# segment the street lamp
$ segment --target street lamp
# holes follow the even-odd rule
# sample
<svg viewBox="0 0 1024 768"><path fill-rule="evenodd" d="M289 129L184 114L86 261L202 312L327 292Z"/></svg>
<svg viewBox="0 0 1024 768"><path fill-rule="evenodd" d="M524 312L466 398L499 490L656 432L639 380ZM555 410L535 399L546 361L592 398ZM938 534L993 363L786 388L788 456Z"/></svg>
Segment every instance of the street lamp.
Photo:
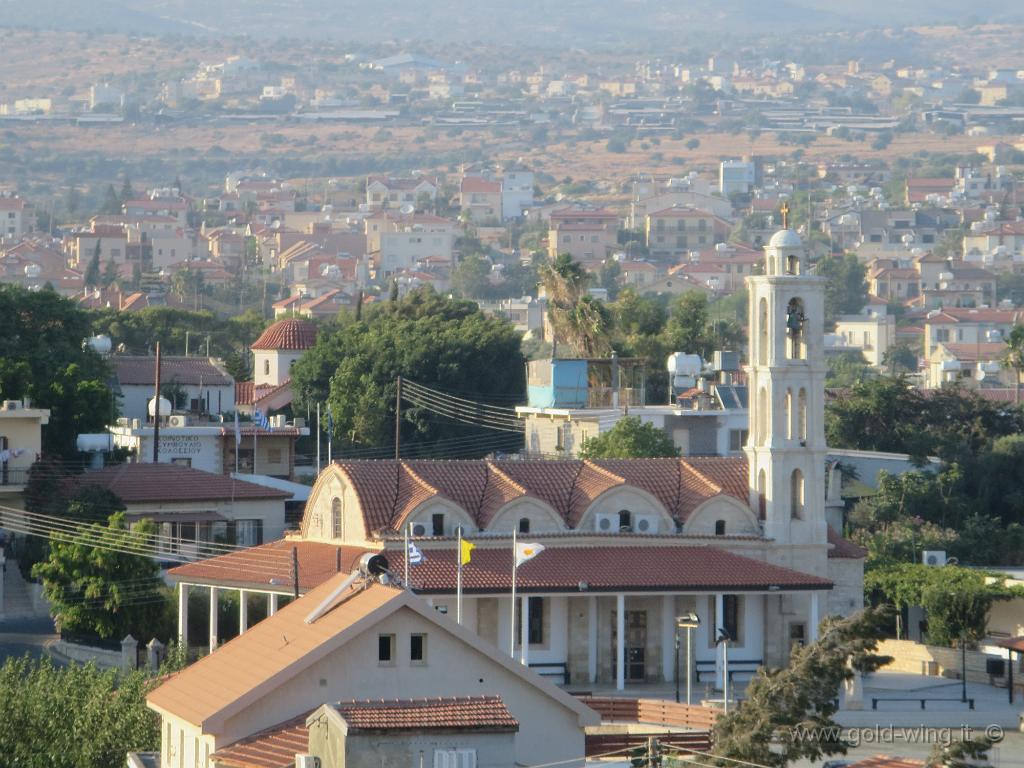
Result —
<svg viewBox="0 0 1024 768"><path fill-rule="evenodd" d="M686 680L686 704L691 705L692 671L693 667L692 658L692 631L700 626L701 622L698 616L694 611L676 617L675 642L675 702L680 703L679 660L680 638L680 630L685 629L687 634L687 657Z"/></svg>
<svg viewBox="0 0 1024 768"><path fill-rule="evenodd" d="M716 644L722 645L723 651L723 693L724 713L728 715L729 701L729 681L728 658L728 646L732 638L728 631L722 627L718 627Z"/></svg>

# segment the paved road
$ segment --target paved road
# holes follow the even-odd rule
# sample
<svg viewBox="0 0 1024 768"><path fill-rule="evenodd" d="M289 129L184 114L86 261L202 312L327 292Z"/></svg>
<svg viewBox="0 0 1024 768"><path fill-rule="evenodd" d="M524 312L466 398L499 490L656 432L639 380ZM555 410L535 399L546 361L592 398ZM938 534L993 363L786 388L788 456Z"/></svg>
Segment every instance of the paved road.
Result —
<svg viewBox="0 0 1024 768"><path fill-rule="evenodd" d="M52 622L49 618L16 618L4 620L0 618L0 665L9 657L20 657L27 653L36 658L46 655L45 649L47 644L57 639Z"/></svg>

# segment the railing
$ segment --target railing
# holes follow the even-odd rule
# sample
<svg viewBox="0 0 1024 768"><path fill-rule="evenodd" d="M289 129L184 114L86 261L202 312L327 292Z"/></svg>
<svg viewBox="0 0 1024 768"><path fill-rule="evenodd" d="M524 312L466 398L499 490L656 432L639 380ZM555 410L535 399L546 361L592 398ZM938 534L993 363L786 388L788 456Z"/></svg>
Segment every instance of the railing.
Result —
<svg viewBox="0 0 1024 768"><path fill-rule="evenodd" d="M29 472L28 468L11 468L7 467L0 469L0 486L23 486L27 484Z"/></svg>
<svg viewBox="0 0 1024 768"><path fill-rule="evenodd" d="M589 697L581 697L582 702L599 713L603 721L614 722L634 722L702 730L708 730L713 727L719 715L718 710L706 707L689 705L658 699L638 699L611 697Z"/></svg>
<svg viewBox="0 0 1024 768"><path fill-rule="evenodd" d="M611 387L590 387L587 391L587 408L606 408L613 407L615 400L615 389ZM635 388L619 387L618 392L618 406L643 406L645 402L645 391L641 388Z"/></svg>

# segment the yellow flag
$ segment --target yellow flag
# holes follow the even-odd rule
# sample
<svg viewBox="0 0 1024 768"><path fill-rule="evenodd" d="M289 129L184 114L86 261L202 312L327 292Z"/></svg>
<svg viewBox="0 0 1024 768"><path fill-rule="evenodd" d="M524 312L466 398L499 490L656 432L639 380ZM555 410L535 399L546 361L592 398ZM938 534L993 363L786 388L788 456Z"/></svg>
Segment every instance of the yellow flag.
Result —
<svg viewBox="0 0 1024 768"><path fill-rule="evenodd" d="M465 540L461 540L460 563L462 565L468 564L471 560L471 554L476 545Z"/></svg>

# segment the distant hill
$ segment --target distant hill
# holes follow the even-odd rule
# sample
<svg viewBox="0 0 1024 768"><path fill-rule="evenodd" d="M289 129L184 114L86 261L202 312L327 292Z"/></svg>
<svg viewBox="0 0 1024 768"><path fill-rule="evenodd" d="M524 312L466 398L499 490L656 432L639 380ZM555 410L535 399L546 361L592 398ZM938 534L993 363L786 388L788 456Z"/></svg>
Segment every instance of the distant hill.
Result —
<svg viewBox="0 0 1024 768"><path fill-rule="evenodd" d="M365 40L425 39L438 42L477 41L519 43L557 47L686 43L712 35L746 36L838 28L855 29L893 25L1024 20L1024 5L1017 0L992 0L981 9L956 0L754 0L520 0L513 3L495 0L394 0L378 4L352 0L78 0L0 0L2 25L60 29L98 29L157 34L186 32L269 36L328 37L346 41Z"/></svg>

